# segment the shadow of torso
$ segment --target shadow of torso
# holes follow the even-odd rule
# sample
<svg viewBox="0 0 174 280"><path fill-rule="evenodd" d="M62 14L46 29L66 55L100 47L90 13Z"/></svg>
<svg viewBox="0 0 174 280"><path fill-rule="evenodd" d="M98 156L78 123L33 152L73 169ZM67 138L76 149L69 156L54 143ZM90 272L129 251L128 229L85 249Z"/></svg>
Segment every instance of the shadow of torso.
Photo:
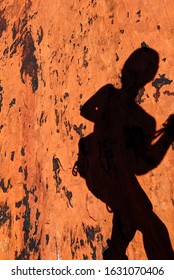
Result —
<svg viewBox="0 0 174 280"><path fill-rule="evenodd" d="M146 195L138 183L135 174L141 174L145 173L143 161L143 157L154 136L155 130L155 120L138 105L135 102L130 105L125 97L124 92L116 89L111 85L107 85L100 90L100 101L95 107L95 96L93 105L92 100L81 110L87 112L87 106L90 105L90 110L88 110L88 118L85 113L85 117L91 120L91 116L95 116L93 120L95 123L94 132L82 140L86 143L86 153L88 157L89 168L85 178L89 189L100 199L106 203L113 211L126 207L130 204L135 204L137 209L137 202L133 203L137 196L141 204L143 203L145 207L151 207L151 204ZM133 206L129 207L133 212Z"/></svg>

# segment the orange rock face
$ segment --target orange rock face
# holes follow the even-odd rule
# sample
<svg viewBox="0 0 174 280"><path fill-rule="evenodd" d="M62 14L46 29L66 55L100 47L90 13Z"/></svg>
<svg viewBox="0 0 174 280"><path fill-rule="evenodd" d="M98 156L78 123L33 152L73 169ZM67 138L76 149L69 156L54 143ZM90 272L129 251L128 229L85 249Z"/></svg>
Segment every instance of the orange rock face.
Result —
<svg viewBox="0 0 174 280"><path fill-rule="evenodd" d="M165 0L149 1L127 0L99 1L95 0L73 1L44 1L0 0L0 161L1 165L0 174L0 259L103 259L103 253L107 246L107 239L111 238L113 213L109 212L105 202L101 201L90 189L81 175L73 176L73 168L78 156L78 146L79 140L94 131L95 124L80 114L80 108L101 88L107 84L112 84L117 90L122 87L120 79L123 67L128 58L138 48L152 48L159 54L159 63L157 73L153 80L146 84L137 97L137 106L156 121L156 130L160 129L170 115L174 113L173 64L173 49L174 41L173 32L174 18L173 14L174 2ZM143 174L136 175L139 184L153 206L154 215L162 222L169 235L167 242L171 242L170 246L174 248L173 220L174 216L174 193L173 189L174 169L174 147L171 142L160 162ZM129 259L146 259L153 255L145 250L141 228L137 228L125 250ZM159 244L154 232L152 243L153 252L158 250ZM125 207L128 214L129 209Z"/></svg>

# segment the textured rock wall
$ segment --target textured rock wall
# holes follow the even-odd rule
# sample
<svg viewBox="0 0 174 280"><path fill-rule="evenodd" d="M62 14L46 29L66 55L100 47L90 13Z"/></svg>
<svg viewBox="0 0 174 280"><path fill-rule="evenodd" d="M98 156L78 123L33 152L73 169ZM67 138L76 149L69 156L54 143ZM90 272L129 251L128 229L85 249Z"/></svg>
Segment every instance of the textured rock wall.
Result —
<svg viewBox="0 0 174 280"><path fill-rule="evenodd" d="M174 75L173 60L174 30L173 1L161 0L154 1L120 0L48 1L0 0L0 165L0 259L102 259L102 251L107 247L106 240L110 237L112 225L112 213L108 212L105 205L90 192L82 178L72 176L72 169L77 158L79 139L93 131L93 124L80 116L80 106L86 102L99 88L110 82L120 88L120 77L122 66L131 53L137 48L147 45L159 52L160 60L159 69L154 82L147 85L143 94L139 98L138 102L146 111L156 119L158 130L173 111L174 95L173 85ZM157 168L137 178L153 205L155 212L165 224L168 229L171 241L174 247L174 195L173 191L174 153L171 146L162 162ZM141 233L137 231L136 235L128 247L127 254L130 259L146 259Z"/></svg>

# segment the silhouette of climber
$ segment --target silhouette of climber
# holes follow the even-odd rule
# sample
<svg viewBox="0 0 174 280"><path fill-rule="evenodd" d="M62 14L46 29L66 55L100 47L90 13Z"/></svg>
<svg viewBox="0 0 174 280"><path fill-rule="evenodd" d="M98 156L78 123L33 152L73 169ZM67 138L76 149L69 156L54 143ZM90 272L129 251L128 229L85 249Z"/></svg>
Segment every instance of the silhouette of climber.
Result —
<svg viewBox="0 0 174 280"><path fill-rule="evenodd" d="M75 176L78 172L84 178L89 189L95 196L107 204L113 213L113 224L111 238L108 242L108 248L103 254L103 259L116 259L118 260L127 259L126 250L129 243L134 237L136 230L142 232L145 251L148 259L174 259L174 254L167 229L164 224L153 211L152 205L149 199L141 187L135 175L141 175L146 173L159 165L174 139L174 115L170 116L161 130L156 132L156 120L137 104L135 100L140 90L149 82L153 79L157 71L159 59L157 52L150 48L140 48L133 52L124 65L122 71L122 89L116 89L112 84L108 84L103 87L82 106L81 111L81 115L85 118L95 123L94 128L94 132L79 140L79 155L73 171ZM153 145L152 142L156 137L156 141Z"/></svg>

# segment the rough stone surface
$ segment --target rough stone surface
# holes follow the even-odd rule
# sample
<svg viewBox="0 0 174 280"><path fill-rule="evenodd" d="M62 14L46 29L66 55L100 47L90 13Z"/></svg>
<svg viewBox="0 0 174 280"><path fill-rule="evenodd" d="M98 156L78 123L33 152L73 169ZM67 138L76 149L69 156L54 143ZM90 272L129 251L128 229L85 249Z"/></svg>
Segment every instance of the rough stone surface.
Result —
<svg viewBox="0 0 174 280"><path fill-rule="evenodd" d="M0 165L0 259L102 259L102 252L107 246L106 240L110 237L112 226L112 214L107 211L106 205L95 197L88 189L83 178L72 176L72 170L77 157L79 139L93 131L93 124L80 116L80 107L100 88L107 83L111 83L116 87L120 87L120 80L121 70L126 60L133 51L144 46L148 46L159 52L160 60L159 68L154 81L147 85L137 101L147 112L155 118L159 129L173 111L174 97L173 81L174 77L173 58L174 34L174 2L165 0L152 1L126 0L80 0L76 1L12 0L0 0ZM171 146L163 160L159 166L145 175L136 177L140 183L153 205L154 211L167 227L171 242L174 248L174 193L173 189L174 171L174 147ZM128 259L146 259L141 232L137 232L127 249Z"/></svg>

